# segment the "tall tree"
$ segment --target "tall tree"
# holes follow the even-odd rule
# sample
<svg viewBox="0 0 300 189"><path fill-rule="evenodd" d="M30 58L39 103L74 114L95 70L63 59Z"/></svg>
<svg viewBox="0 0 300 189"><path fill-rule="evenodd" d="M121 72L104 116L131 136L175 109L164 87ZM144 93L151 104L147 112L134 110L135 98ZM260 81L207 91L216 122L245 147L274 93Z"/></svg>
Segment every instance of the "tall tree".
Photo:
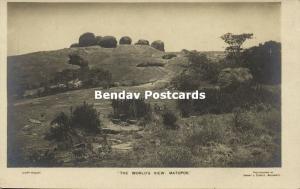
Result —
<svg viewBox="0 0 300 189"><path fill-rule="evenodd" d="M229 33L227 33L223 35L222 34L221 38L228 46L225 50L227 54L227 59L233 61L231 60L236 61L233 63L239 63L240 61L241 53L243 49L242 48L243 43L248 39L252 39L253 35L252 33L235 34Z"/></svg>

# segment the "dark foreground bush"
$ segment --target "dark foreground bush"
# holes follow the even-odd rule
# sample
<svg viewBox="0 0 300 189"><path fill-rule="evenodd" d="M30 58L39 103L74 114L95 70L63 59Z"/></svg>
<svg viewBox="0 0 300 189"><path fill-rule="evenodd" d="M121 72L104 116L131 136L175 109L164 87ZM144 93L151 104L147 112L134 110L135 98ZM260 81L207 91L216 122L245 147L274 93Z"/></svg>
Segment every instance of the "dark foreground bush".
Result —
<svg viewBox="0 0 300 189"><path fill-rule="evenodd" d="M281 43L280 43L273 41L269 41L262 44L258 45L260 46L255 46L245 50L242 54L242 59L244 63L244 66L248 67L250 69L255 81L259 83L268 84L280 84L281 82Z"/></svg>
<svg viewBox="0 0 300 189"><path fill-rule="evenodd" d="M100 131L101 127L100 128L101 121L100 123L99 115L95 108L93 108L93 105L90 105L85 102L84 101L83 105L77 106L73 112L71 107L71 115L69 116L62 112L55 117L51 122L51 126L48 132L47 134L46 132L45 138L49 140L62 141L68 141L72 143L74 137L78 137L74 129L75 128L79 128L84 129L89 132L96 132Z"/></svg>
<svg viewBox="0 0 300 189"><path fill-rule="evenodd" d="M162 116L163 118L163 123L167 128L174 129L178 128L177 124L176 126L177 117L174 113L170 111L165 111L167 112L164 112Z"/></svg>
<svg viewBox="0 0 300 189"><path fill-rule="evenodd" d="M76 107L72 113L71 121L72 127L82 128L88 131L99 131L100 129L100 123L99 114L95 108L94 109L93 105L89 105L88 103L84 102L83 105Z"/></svg>
<svg viewBox="0 0 300 189"><path fill-rule="evenodd" d="M46 135L45 138L49 140L51 140L53 139L57 141L64 141L68 139L69 139L71 130L71 121L69 117L63 112L62 112L56 116L51 122L51 126L49 131Z"/></svg>
<svg viewBox="0 0 300 189"><path fill-rule="evenodd" d="M127 119L134 119L144 117L148 117L149 119L151 112L151 108L149 103L146 103L144 99L127 99L125 100L112 100L113 113L113 117L115 118L119 118L125 121Z"/></svg>

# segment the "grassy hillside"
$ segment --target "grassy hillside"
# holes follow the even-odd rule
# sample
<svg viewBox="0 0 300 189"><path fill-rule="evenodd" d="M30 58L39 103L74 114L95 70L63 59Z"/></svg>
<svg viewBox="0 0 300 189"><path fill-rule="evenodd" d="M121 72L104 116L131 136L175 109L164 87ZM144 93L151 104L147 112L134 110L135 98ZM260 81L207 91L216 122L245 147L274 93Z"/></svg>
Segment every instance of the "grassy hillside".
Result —
<svg viewBox="0 0 300 189"><path fill-rule="evenodd" d="M30 88L36 88L43 82L53 79L55 73L59 72L65 69L78 69L79 67L68 63L68 55L75 52L89 61L89 68L95 68L95 67L110 71L114 82L119 82L126 85L139 84L156 81L165 77L173 73L178 73L182 68L181 64L186 64L187 60L183 55L183 53L176 53L177 57L167 60L161 58L166 53L155 49L149 46L137 45L121 45L116 48L104 48L97 46L88 47L68 48L52 51L46 51L38 52L15 56L8 57L8 80L20 80L26 84ZM215 59L216 55L220 56L224 53L212 53L206 52L209 58ZM152 66L142 67L136 66L142 64L160 64L165 66Z"/></svg>
<svg viewBox="0 0 300 189"><path fill-rule="evenodd" d="M39 52L16 56L8 57L8 73L9 77L19 77L27 83L34 86L45 80L51 80L56 72L66 69L76 69L80 67L68 64L68 55L72 53L77 52L86 59L88 60L90 68L96 67L100 67L111 72L113 76L113 81L121 81L126 80L129 82L136 79L142 83L150 80L154 80L162 77L165 73L164 69L159 69L151 67L141 68L136 67L136 65L145 62L162 62L161 55L164 53L147 46L118 46L120 47L110 49L93 46L95 47L72 48L57 50L55 51Z"/></svg>

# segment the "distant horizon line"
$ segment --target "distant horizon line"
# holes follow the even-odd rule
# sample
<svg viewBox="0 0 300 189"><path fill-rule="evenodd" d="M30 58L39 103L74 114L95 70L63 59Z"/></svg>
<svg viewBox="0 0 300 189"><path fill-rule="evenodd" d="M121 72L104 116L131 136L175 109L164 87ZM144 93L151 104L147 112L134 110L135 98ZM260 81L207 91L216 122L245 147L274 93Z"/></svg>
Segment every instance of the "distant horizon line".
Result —
<svg viewBox="0 0 300 189"><path fill-rule="evenodd" d="M72 48L70 47L64 47L66 48L62 48L50 50L44 50L28 52L27 53L15 54L9 55L7 52L7 57L16 56L20 56L30 54L44 52L57 51L65 49L67 49ZM181 50L177 51L163 51L166 53L176 53L180 52L185 49L186 50L191 51L195 50L199 52L225 52L225 48L224 50L206 50L192 49L188 49L182 48ZM98 45L92 45L94 46L79 47L71 47L73 48L85 48L94 47L98 47L106 49L114 49L112 48L105 48ZM281 41L271 40L266 40L268 41L261 42L255 45L246 48L252 48L250 47L259 46L257 45L262 44L269 41L273 41L281 43ZM136 46L136 44L121 44L123 45L118 44L116 48L120 46L125 46L127 45ZM147 46L151 47L151 45L140 45L143 46Z"/></svg>

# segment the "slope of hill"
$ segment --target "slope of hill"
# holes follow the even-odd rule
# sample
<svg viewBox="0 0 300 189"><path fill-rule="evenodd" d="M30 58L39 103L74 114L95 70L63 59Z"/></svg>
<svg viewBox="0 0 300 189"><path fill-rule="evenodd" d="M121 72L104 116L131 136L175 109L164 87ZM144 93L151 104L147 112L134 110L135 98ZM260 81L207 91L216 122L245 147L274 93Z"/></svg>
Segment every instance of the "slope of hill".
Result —
<svg viewBox="0 0 300 189"><path fill-rule="evenodd" d="M44 51L8 57L8 81L13 81L8 85L12 85L21 81L25 85L27 89L31 89L39 87L43 83L48 82L54 79L56 73L66 69L78 69L79 67L68 63L70 54L77 53L89 62L89 68L101 68L111 72L113 82L118 82L122 85L134 85L152 82L170 77L182 70L182 65L187 64L187 58L185 57L183 52L177 52L177 57L167 60L163 59L162 56L167 53L155 49L149 46L141 45L120 45L116 48L103 48L99 46L68 48L51 51ZM213 53L205 52L209 58L214 59L216 54L223 54L214 52ZM154 65L152 66L141 67L137 65ZM165 65L163 66L154 66L156 65Z"/></svg>

